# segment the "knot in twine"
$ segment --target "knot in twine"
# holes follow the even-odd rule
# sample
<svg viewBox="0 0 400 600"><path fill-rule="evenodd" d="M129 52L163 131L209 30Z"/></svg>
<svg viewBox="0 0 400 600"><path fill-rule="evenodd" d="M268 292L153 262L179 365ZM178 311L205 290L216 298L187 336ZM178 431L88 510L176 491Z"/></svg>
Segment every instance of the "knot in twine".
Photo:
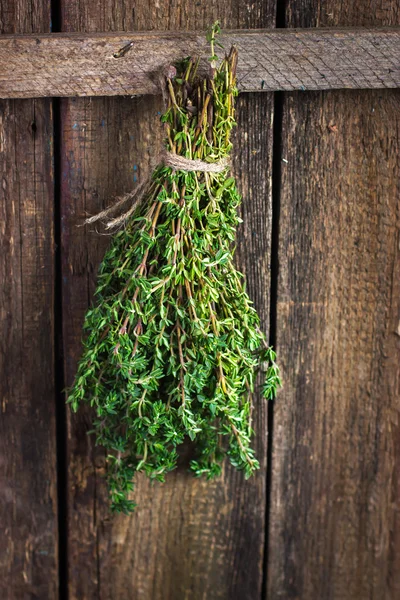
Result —
<svg viewBox="0 0 400 600"><path fill-rule="evenodd" d="M210 163L205 162L199 159L188 159L180 155L166 151L164 152L160 157L160 162L167 166L170 166L174 171L181 170L179 171L195 172L195 171L207 173L222 173L230 164L228 158L223 158L218 161Z"/></svg>
<svg viewBox="0 0 400 600"><path fill-rule="evenodd" d="M145 195L151 182L150 175L144 182L140 184L132 191L122 196L119 200L109 207L95 215L86 219L84 225L91 224L98 221L102 221L107 231L122 226L135 211L138 206ZM199 172L217 174L222 172L230 166L229 158L223 158L218 161L210 163L197 159L189 159L177 154L164 150L158 157L158 163L171 167L174 171ZM116 211L130 201L130 207L120 215L114 218L110 218Z"/></svg>

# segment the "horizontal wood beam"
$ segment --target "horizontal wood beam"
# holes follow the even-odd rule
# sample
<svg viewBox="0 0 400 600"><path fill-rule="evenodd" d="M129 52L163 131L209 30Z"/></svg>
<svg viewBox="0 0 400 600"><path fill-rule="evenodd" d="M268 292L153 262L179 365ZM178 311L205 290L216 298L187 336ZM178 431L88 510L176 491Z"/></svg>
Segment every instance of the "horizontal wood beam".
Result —
<svg viewBox="0 0 400 600"><path fill-rule="evenodd" d="M204 33L146 33L83 34L11 35L0 35L0 98L21 98L55 96L103 96L155 94L159 92L158 74L161 68L183 57L194 54L209 55ZM400 88L400 27L372 29L310 29L231 31L221 34L220 41L227 50L233 43L239 48L238 86L240 91L307 90L320 90L346 88Z"/></svg>

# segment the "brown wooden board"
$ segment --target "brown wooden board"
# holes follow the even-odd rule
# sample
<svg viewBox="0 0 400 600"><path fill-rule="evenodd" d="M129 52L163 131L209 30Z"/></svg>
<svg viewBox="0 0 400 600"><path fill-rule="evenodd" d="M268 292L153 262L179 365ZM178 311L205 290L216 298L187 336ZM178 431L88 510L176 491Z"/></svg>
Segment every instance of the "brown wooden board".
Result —
<svg viewBox="0 0 400 600"><path fill-rule="evenodd" d="M58 586L57 563L57 502L54 355L54 262L52 136L51 100L18 100L0 102L0 368L0 470L1 492L0 541L0 597L5 600L18 600L24 598L56 599ZM1 0L0 5L0 28L3 33L48 31L50 13L47 1L35 0L28 4L21 0L10 4Z"/></svg>
<svg viewBox="0 0 400 600"><path fill-rule="evenodd" d="M119 33L83 34L79 33L23 36L4 36L0 38L0 62L2 69L0 76L0 97L77 96L99 96L159 93L159 73L163 65L172 64L183 56L197 54L209 56L204 32L148 32L123 34ZM400 88L400 28L386 29L351 29L338 29L227 31L218 37L223 48L217 48L217 53L222 54L234 44L239 50L238 76L239 91L304 90L351 88Z"/></svg>
<svg viewBox="0 0 400 600"><path fill-rule="evenodd" d="M69 590L71 599L156 600L213 599L259 599L261 594L263 566L266 498L266 404L258 399L255 413L256 447L262 470L250 481L227 467L222 478L209 482L194 478L187 473L186 466L169 475L166 484L151 485L139 477L135 495L139 507L133 516L111 517L107 512L101 451L93 448L93 440L85 435L90 426L90 412L81 412L69 418L68 433ZM162 105L160 97L61 100L62 132L62 209L63 319L66 383L71 384L81 350L81 330L84 314L94 291L97 267L109 240L88 229L77 228L87 214L93 214L108 203L113 195L130 190L147 175L150 163L161 147L162 132L159 121ZM238 238L238 259L248 278L250 291L262 316L264 328L268 330L269 310L269 256L271 229L271 175L272 99L270 94L256 95L250 94L238 100L239 125L236 136L234 171L244 196L243 214L245 219ZM87 2L84 13L78 4L65 1L62 6L62 23L65 31L172 29L206 29L218 15L224 27L257 27L274 26L273 2L240 2L226 0L218 5L188 2L134 2Z"/></svg>
<svg viewBox="0 0 400 600"><path fill-rule="evenodd" d="M399 540L399 346L400 287L399 240L399 121L400 98L398 92L347 92L286 94L283 104L277 329L278 352L283 371L284 387L274 408L268 583L268 599L394 600L400 597ZM287 26L395 25L400 21L397 1L344 3L331 0L317 7L317 3L288 0L286 18Z"/></svg>

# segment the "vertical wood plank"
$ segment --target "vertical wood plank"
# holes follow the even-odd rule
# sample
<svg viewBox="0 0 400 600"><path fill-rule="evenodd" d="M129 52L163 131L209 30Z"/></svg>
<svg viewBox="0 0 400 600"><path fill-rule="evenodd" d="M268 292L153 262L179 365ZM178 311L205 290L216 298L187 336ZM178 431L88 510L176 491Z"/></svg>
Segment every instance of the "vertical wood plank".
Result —
<svg viewBox="0 0 400 600"><path fill-rule="evenodd" d="M283 110L277 335L278 351L283 370L284 388L275 406L272 463L268 599L344 600L395 600L400 594L399 555L399 359L400 273L399 250L399 125L400 97L396 91L374 92L343 91L327 93L298 93L285 95ZM397 2L341 2L333 0L323 3L288 0L286 17L288 26L361 25L396 25L400 18Z"/></svg>
<svg viewBox="0 0 400 600"><path fill-rule="evenodd" d="M0 524L0 597L5 600L24 598L56 599L58 586L55 400L53 343L54 339L54 275L52 131L51 100L17 100L0 102L0 154L1 176L0 199L0 452L1 509ZM0 28L3 33L17 33L48 32L50 23L50 7L48 1L36 0L29 3L18 1L11 4L3 0L0 4Z"/></svg>
<svg viewBox="0 0 400 600"><path fill-rule="evenodd" d="M259 398L256 409L256 446L262 469L252 480L245 482L242 476L227 467L222 478L213 482L196 480L183 469L170 474L166 483L153 485L138 476L135 496L140 508L130 517L112 517L107 513L105 491L102 479L102 455L86 435L90 420L89 412L70 417L68 439L69 481L69 581L71 598L166 600L236 598L253 600L260 597L263 570L266 470L266 405ZM98 211L112 196L129 190L147 175L150 163L161 147L162 135L160 124L161 98L62 100L62 178L64 339L67 383L72 382L81 348L80 341L83 316L94 291L97 267L109 240L77 226L86 214ZM236 134L235 173L244 196L243 214L245 221L239 235L238 261L248 278L250 290L267 331L269 316L269 255L271 226L270 177L271 169L272 95L240 97L238 104L239 125ZM64 31L206 28L219 16L224 27L261 27L274 25L273 2L241 2L226 0L219 4L204 2L112 2L105 0L86 4L84 13L78 5L64 1L62 11Z"/></svg>

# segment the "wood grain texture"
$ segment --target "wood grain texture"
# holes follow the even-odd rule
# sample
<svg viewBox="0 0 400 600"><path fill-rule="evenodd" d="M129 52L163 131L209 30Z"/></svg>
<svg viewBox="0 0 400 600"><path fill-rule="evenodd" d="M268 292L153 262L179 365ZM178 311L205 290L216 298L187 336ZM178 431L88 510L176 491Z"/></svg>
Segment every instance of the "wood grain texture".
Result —
<svg viewBox="0 0 400 600"><path fill-rule="evenodd" d="M28 598L55 599L58 589L56 459L54 369L54 322L54 269L52 139L51 100L19 100L0 102L0 384L0 487L1 491L0 540L0 597L5 600ZM50 10L48 3L37 0L32 2L0 2L0 30L7 33L48 31Z"/></svg>
<svg viewBox="0 0 400 600"><path fill-rule="evenodd" d="M164 65L172 64L182 56L193 54L208 55L204 32L179 33L154 33L120 34L58 34L35 36L3 36L0 40L0 62L3 66L0 82L0 98L15 98L49 96L101 96L159 94L158 74ZM225 49L235 44L239 49L238 86L240 91L303 90L319 90L349 88L400 88L400 28L369 30L365 29L333 30L322 29L267 31L229 31L219 37ZM118 58L118 52L127 48L131 49ZM216 52L222 55L224 51L219 48Z"/></svg>
<svg viewBox="0 0 400 600"><path fill-rule="evenodd" d="M195 479L187 473L186 456L180 469L170 474L166 483L150 485L146 479L138 478L135 496L140 508L130 517L110 517L107 511L102 456L86 433L90 426L90 414L81 412L70 419L68 427L69 493L69 580L71 599L149 600L258 599L261 595L265 522L266 450L266 404L257 400L255 446L262 466L258 475L246 483L241 475L227 467L222 478L211 482ZM162 135L159 119L162 108L160 97L62 100L62 191L64 340L67 384L72 382L81 348L80 340L83 317L94 291L97 268L109 239L77 226L87 213L94 213L115 195L131 189L148 174L149 166L161 147ZM246 222L239 234L238 258L249 279L249 288L267 330L269 309L269 259L271 215L270 184L272 117L271 94L249 94L238 99L239 126L236 133L235 173L245 198L243 209ZM271 2L242 3L226 0L222 3L156 2L103 2L88 2L83 13L76 4L64 1L62 17L65 31L84 31L134 29L205 29L219 15L225 27L263 27L274 24L274 13Z"/></svg>
<svg viewBox="0 0 400 600"><path fill-rule="evenodd" d="M399 126L399 92L347 92L288 94L283 103L282 159L277 327L278 352L283 369L284 388L275 406L273 441L268 583L268 598L312 600L396 600L400 594L399 559L399 361L400 273L399 250ZM330 0L319 10L316 2L288 1L287 25L393 25L399 22L397 2L380 2L343 3Z"/></svg>

